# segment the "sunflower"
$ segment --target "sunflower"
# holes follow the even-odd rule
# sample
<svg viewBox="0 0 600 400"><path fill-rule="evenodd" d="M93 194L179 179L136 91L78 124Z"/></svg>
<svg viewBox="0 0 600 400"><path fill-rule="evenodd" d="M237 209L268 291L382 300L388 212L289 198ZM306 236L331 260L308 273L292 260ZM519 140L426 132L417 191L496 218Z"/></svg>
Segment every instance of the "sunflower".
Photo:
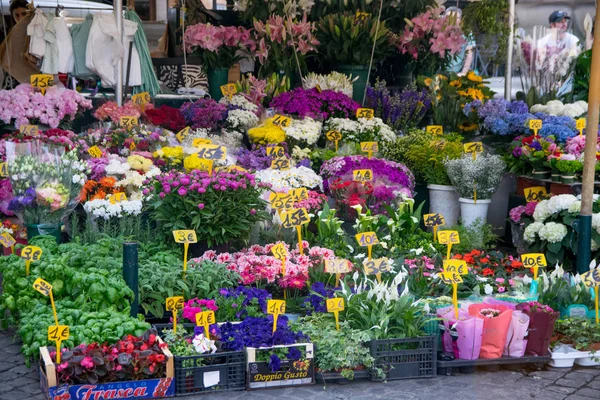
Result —
<svg viewBox="0 0 600 400"><path fill-rule="evenodd" d="M431 78L425 78L424 80L424 84L429 87L431 86L432 82L433 82Z"/></svg>
<svg viewBox="0 0 600 400"><path fill-rule="evenodd" d="M483 81L483 78L477 75L476 75L474 71L469 71L467 75L467 79L473 82L480 83Z"/></svg>
<svg viewBox="0 0 600 400"><path fill-rule="evenodd" d="M462 87L462 83L461 81L457 79L458 80L451 81L449 84L450 86L458 88Z"/></svg>

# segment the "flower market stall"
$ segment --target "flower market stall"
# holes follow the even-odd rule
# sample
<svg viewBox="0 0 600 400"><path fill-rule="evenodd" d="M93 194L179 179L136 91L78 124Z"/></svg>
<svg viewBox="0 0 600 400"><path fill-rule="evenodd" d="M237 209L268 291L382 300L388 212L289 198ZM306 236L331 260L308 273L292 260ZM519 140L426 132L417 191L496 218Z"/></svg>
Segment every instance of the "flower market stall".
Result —
<svg viewBox="0 0 600 400"><path fill-rule="evenodd" d="M1 259L0 325L16 329L27 367L39 369L42 394L48 399L149 398L371 380L381 382L474 371L478 366L526 364L530 367L598 367L600 269L593 260L585 271L577 270L581 239L581 178L584 162L598 156L585 150L588 103L560 96L558 89L530 85L519 99L504 100L491 90L488 80L473 69L451 70L470 40L453 11L426 0L412 7L382 0L381 4L308 2L281 9L281 2L267 1L269 13L253 1L235 1L238 25L192 24L185 29L182 51L202 58L209 85L207 97L187 99L179 106L159 104L150 93L137 94L123 103L108 101L95 105L76 90L31 81L0 92L0 165ZM383 62L401 58L415 76L406 88L386 83ZM600 257L600 199L593 202L590 259ZM226 70L247 57L257 60L254 72L230 83ZM530 37L518 45L522 57L545 59ZM545 67L522 75L534 81L547 77Z"/></svg>

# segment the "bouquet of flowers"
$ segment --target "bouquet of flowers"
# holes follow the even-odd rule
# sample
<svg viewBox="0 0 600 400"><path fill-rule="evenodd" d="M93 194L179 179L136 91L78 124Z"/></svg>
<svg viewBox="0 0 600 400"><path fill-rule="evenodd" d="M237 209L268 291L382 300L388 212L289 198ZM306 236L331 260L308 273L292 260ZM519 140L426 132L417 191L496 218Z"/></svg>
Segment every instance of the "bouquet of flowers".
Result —
<svg viewBox="0 0 600 400"><path fill-rule="evenodd" d="M443 15L444 7L432 8L408 21L403 31L397 39L397 48L403 54L408 54L416 65L415 70L424 71L432 75L446 68L453 58L462 48L465 43L462 31L455 18Z"/></svg>
<svg viewBox="0 0 600 400"><path fill-rule="evenodd" d="M507 161L509 172L521 175L531 173L533 170L542 171L549 168L549 158L553 156L560 157L561 151L559 147L551 136L546 138L539 136L531 135L529 136L519 136L512 141L509 147L509 154Z"/></svg>
<svg viewBox="0 0 600 400"><path fill-rule="evenodd" d="M248 130L248 136L251 142L257 144L263 145L272 144L277 144L285 141L285 133L283 129L278 125L274 124L274 117L265 120L260 126L252 128Z"/></svg>
<svg viewBox="0 0 600 400"><path fill-rule="evenodd" d="M176 133L178 132L186 126L186 121L183 115L178 108L174 108L166 105L161 105L160 107L148 109L145 112L147 120L150 124L162 127Z"/></svg>
<svg viewBox="0 0 600 400"><path fill-rule="evenodd" d="M323 179L310 168L302 166L297 166L286 170L268 169L257 171L255 175L257 181L267 186L274 191L286 191L290 189L303 188L323 190Z"/></svg>
<svg viewBox="0 0 600 400"><path fill-rule="evenodd" d="M18 129L22 125L29 125L42 124L55 128L73 121L78 114L92 107L91 101L85 99L75 91L54 87L48 88L45 95L38 91L36 91L28 84L22 84L12 90L0 90L0 119L4 124L11 125Z"/></svg>
<svg viewBox="0 0 600 400"><path fill-rule="evenodd" d="M471 155L465 155L460 158L452 160L448 160L445 164L449 178L461 198L470 199L474 198L474 191L476 190L476 199L490 199L498 188L504 176L506 165L499 155L482 154L473 159Z"/></svg>
<svg viewBox="0 0 600 400"><path fill-rule="evenodd" d="M375 110L375 115L380 118L393 129L398 132L402 132L410 128L416 128L432 106L432 96L425 90L417 90L409 88L399 91L390 92L386 87L386 82L378 80L374 87L369 86L367 90L366 102L365 106Z"/></svg>
<svg viewBox="0 0 600 400"><path fill-rule="evenodd" d="M320 92L315 88L310 89L296 88L294 90L282 93L274 97L269 105L279 113L300 117L300 118L309 117L316 119L325 120L329 118L351 118L355 116L356 110L361 106L345 94L331 90L323 90Z"/></svg>
<svg viewBox="0 0 600 400"><path fill-rule="evenodd" d="M225 120L227 115L227 104L219 103L212 99L200 99L195 102L188 102L184 103L180 110L184 117L188 126L189 126L193 129L204 128L211 130L214 130L220 128Z"/></svg>
<svg viewBox="0 0 600 400"><path fill-rule="evenodd" d="M139 118L142 114L141 106L136 105L131 101L126 102L123 106L119 107L115 101L108 101L98 107L94 113L94 117L101 121L105 121L109 120L115 124L120 124L120 117L130 116ZM152 106L150 103L145 106L150 110Z"/></svg>
<svg viewBox="0 0 600 400"><path fill-rule="evenodd" d="M237 164L246 169L252 171L264 170L270 168L272 161L277 157L267 155L267 146L263 145L253 145L250 150L242 148L237 152ZM287 142L283 142L275 145L283 147L284 151L284 157L289 158L290 156L288 150Z"/></svg>
<svg viewBox="0 0 600 400"><path fill-rule="evenodd" d="M258 125L261 111L258 105L253 102L243 94L236 94L230 99L226 96L222 97L219 103L227 105L227 116L225 120L225 127L231 130L242 132L242 133L249 129Z"/></svg>
<svg viewBox="0 0 600 400"><path fill-rule="evenodd" d="M291 0L270 0L266 1L250 0L234 0L233 10L240 14L241 19L245 22L252 22L252 19L265 20L272 15L282 16L301 17L306 14L310 14L312 8L314 4L314 1Z"/></svg>
<svg viewBox="0 0 600 400"><path fill-rule="evenodd" d="M350 142L356 144L367 141L384 142L393 142L396 138L395 132L379 118L365 119L367 118L359 118L356 122L350 119L340 118L331 118L326 122L325 131L336 130L342 134L342 140L346 143Z"/></svg>
<svg viewBox="0 0 600 400"><path fill-rule="evenodd" d="M307 117L301 120L293 119L291 125L283 128L286 135L286 139L290 147L293 147L297 145L306 145L311 146L316 144L321 135L322 127L322 123L309 117Z"/></svg>
<svg viewBox="0 0 600 400"><path fill-rule="evenodd" d="M213 69L220 68L228 68L241 59L245 52L253 52L256 48L256 44L250 35L250 31L242 27L226 26L217 26L202 23L187 27L184 36L186 46L185 51L188 53L194 53L203 59L203 65L207 68Z"/></svg>
<svg viewBox="0 0 600 400"><path fill-rule="evenodd" d="M502 136L521 134L525 134L529 132L528 120L536 118L530 112L527 104L522 101L517 101L509 102L504 99L501 98L497 99L491 99L485 102L476 99L466 104L462 112L471 120L476 120L479 126L482 131Z"/></svg>
<svg viewBox="0 0 600 400"><path fill-rule="evenodd" d="M306 89L310 89L318 87L322 90L330 90L342 93L351 98L353 94L353 83L359 78L357 77L351 80L344 74L334 71L327 75L322 75L311 72L303 78L302 86Z"/></svg>
<svg viewBox="0 0 600 400"><path fill-rule="evenodd" d="M550 100L546 105L540 104L533 105L531 108L531 113L537 113L539 112L556 116L565 116L573 118L578 118L583 116L587 114L588 110L588 103L585 101L578 101L574 103L568 104L564 104L559 100Z"/></svg>

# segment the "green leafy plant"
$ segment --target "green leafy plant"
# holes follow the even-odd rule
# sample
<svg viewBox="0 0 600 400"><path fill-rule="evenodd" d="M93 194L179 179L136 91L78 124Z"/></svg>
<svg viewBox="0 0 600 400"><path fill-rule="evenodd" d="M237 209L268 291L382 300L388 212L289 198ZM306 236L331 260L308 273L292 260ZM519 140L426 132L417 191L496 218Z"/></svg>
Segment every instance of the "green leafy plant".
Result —
<svg viewBox="0 0 600 400"><path fill-rule="evenodd" d="M451 185L444 163L447 160L452 160L461 157L463 153L462 137L457 134L449 134L438 138L422 132L429 140L418 141L408 146L407 152L405 156L411 166L411 170L416 171L424 180L427 184L446 185Z"/></svg>
<svg viewBox="0 0 600 400"><path fill-rule="evenodd" d="M555 327L555 333L559 335L560 341L564 343L574 344L577 350L586 350L584 351L595 350L596 345L600 344L600 326L590 319L584 318L565 318L556 322Z"/></svg>
<svg viewBox="0 0 600 400"><path fill-rule="evenodd" d="M561 159L556 162L556 169L564 175L568 175L571 176L577 174L583 170L583 163L579 160L567 160Z"/></svg>
<svg viewBox="0 0 600 400"><path fill-rule="evenodd" d="M591 73L592 49L581 53L577 59L575 66L575 71L572 95L572 99L567 98L568 102L572 102L581 100L588 101L589 88Z"/></svg>
<svg viewBox="0 0 600 400"><path fill-rule="evenodd" d="M453 230L458 231L460 239L460 243L452 246L453 253L467 253L474 249L481 250L486 250L495 248L499 238L494 232L494 227L490 224L484 224L479 221L475 221L474 225L468 226L461 225L450 227L442 227L437 231L444 230Z"/></svg>

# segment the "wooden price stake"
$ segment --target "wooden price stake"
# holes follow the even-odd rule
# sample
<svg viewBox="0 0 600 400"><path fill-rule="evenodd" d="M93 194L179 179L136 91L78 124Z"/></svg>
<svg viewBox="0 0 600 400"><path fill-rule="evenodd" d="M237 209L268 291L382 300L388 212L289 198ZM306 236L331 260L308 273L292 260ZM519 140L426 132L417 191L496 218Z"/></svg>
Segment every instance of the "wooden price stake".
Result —
<svg viewBox="0 0 600 400"><path fill-rule="evenodd" d="M123 201L127 201L127 197L125 193L123 192L118 192L111 195L110 194L109 200L111 204L115 204L119 203Z"/></svg>
<svg viewBox="0 0 600 400"><path fill-rule="evenodd" d="M103 153L102 154L102 150L97 146L93 146L88 149L88 153L94 158L101 158Z"/></svg>
<svg viewBox="0 0 600 400"><path fill-rule="evenodd" d="M341 139L342 139L342 133L336 130L331 130L326 133L326 139L335 143L335 150L337 154L338 148L338 144Z"/></svg>
<svg viewBox="0 0 600 400"><path fill-rule="evenodd" d="M474 160L476 160L477 154L483 153L483 146L482 142L471 142L464 144L464 152L467 154L472 154L473 161Z"/></svg>
<svg viewBox="0 0 600 400"><path fill-rule="evenodd" d="M128 130L139 124L138 119L138 117L134 116L122 116L124 117L120 117L120 125L124 128Z"/></svg>
<svg viewBox="0 0 600 400"><path fill-rule="evenodd" d="M290 126L291 124L291 118L282 115L276 114L273 120L273 124L282 128L286 128Z"/></svg>
<svg viewBox="0 0 600 400"><path fill-rule="evenodd" d="M41 278L37 278L33 284L32 287L37 291L43 295L50 298L55 323L58 327L58 321L56 309L53 297L52 289L52 285L47 282Z"/></svg>
<svg viewBox="0 0 600 400"><path fill-rule="evenodd" d="M268 300L267 307L267 313L273 315L273 327L272 332L275 333L277 326L278 315L285 314L286 308L286 302L283 300Z"/></svg>
<svg viewBox="0 0 600 400"><path fill-rule="evenodd" d="M535 202L537 203L541 201L547 197L547 192L545 187L539 186L535 186L537 187L533 187L525 188L524 191L525 197L527 202Z"/></svg>
<svg viewBox="0 0 600 400"><path fill-rule="evenodd" d="M452 295L454 309L455 313L455 318L458 319L458 305L457 288L458 284L463 282L461 275L457 272L444 272L439 274L442 281L447 284L452 284L453 288L453 297Z"/></svg>
<svg viewBox="0 0 600 400"><path fill-rule="evenodd" d="M534 278L531 284L530 290L530 294L537 294L538 290L538 283L537 281L539 268L547 267L547 263L545 255L541 253L530 253L521 255L521 260L525 268L532 268L533 272Z"/></svg>
<svg viewBox="0 0 600 400"><path fill-rule="evenodd" d="M593 288L594 292L595 308L596 324L600 323L599 308L599 299L600 273L600 267L595 267L581 275L581 278L586 287Z"/></svg>
<svg viewBox="0 0 600 400"><path fill-rule="evenodd" d="M379 283L381 283L381 272L391 272L391 266L388 258L384 257L383 258L363 260L363 265L365 274L370 275L375 275Z"/></svg>
<svg viewBox="0 0 600 400"><path fill-rule="evenodd" d="M325 272L336 275L336 280L335 287L339 287L340 278L342 273L350 273L351 269L349 261L345 259L331 259L329 260L325 260Z"/></svg>
<svg viewBox="0 0 600 400"><path fill-rule="evenodd" d="M150 103L151 99L150 94L147 92L141 92L143 93L136 94L132 96L132 101L135 105L141 107L142 112L146 112L145 111L146 104Z"/></svg>
<svg viewBox="0 0 600 400"><path fill-rule="evenodd" d="M177 316L178 310L183 309L184 305L184 300L183 296L174 296L166 298L166 310L172 312L173 316L173 330L175 334L177 331Z"/></svg>
<svg viewBox="0 0 600 400"><path fill-rule="evenodd" d="M448 246L447 251L447 259L450 259L452 244L460 244L460 239L458 231L444 230L446 231L439 231L437 237L439 244L445 244Z"/></svg>
<svg viewBox="0 0 600 400"><path fill-rule="evenodd" d="M19 128L20 133L27 136L32 136L34 137L39 135L39 129L38 125L21 125Z"/></svg>
<svg viewBox="0 0 600 400"><path fill-rule="evenodd" d="M327 312L332 312L334 315L336 322L336 330L340 331L339 324L339 312L344 310L344 299L342 298L330 298L332 299L327 299L326 302Z"/></svg>
<svg viewBox="0 0 600 400"><path fill-rule="evenodd" d="M285 158L285 152L284 147L280 146L271 145L266 147L266 155L270 157L277 158Z"/></svg>
<svg viewBox="0 0 600 400"><path fill-rule="evenodd" d="M223 96L227 96L229 100L230 102L231 100L233 95L237 93L237 89L235 84L232 83L220 86L220 89Z"/></svg>
<svg viewBox="0 0 600 400"><path fill-rule="evenodd" d="M60 350L62 342L68 340L70 336L69 326L65 325L50 325L48 328L48 340L56 342L56 361L59 365L61 362L60 355L61 357L61 350Z"/></svg>
<svg viewBox="0 0 600 400"><path fill-rule="evenodd" d="M14 246L16 244L16 240L14 238L10 233L6 232L5 232L0 235L0 243L6 248L10 247L11 249L12 254L14 254L15 253Z"/></svg>
<svg viewBox="0 0 600 400"><path fill-rule="evenodd" d="M576 120L576 129L579 130L579 136L583 136L583 131L586 127L587 123L587 120L584 118L580 118Z"/></svg>
<svg viewBox="0 0 600 400"><path fill-rule="evenodd" d="M224 160L227 155L227 148L221 145L207 144L202 144L204 145L197 146L199 158L203 159L212 160L212 161L217 160Z"/></svg>
<svg viewBox="0 0 600 400"><path fill-rule="evenodd" d="M375 232L365 232L354 235L360 247L366 246L368 251L368 260L372 260L372 246L379 244L378 238Z"/></svg>
<svg viewBox="0 0 600 400"><path fill-rule="evenodd" d="M538 137L538 131L541 130L543 125L542 120L537 119L533 119L529 121L529 128L534 131L534 136Z"/></svg>
<svg viewBox="0 0 600 400"><path fill-rule="evenodd" d="M189 243L197 243L197 238L195 230L176 230L172 232L176 243L180 243L184 244L184 249L183 268L184 274L187 270L187 262Z"/></svg>
<svg viewBox="0 0 600 400"><path fill-rule="evenodd" d="M35 88L39 88L44 96L47 88L55 85L53 76L49 74L35 74L30 76L30 82L31 86Z"/></svg>
<svg viewBox="0 0 600 400"><path fill-rule="evenodd" d="M443 271L446 272L455 272L459 274L460 275L467 275L468 273L468 267L466 261L462 260L450 259L452 260L443 260Z"/></svg>
<svg viewBox="0 0 600 400"><path fill-rule="evenodd" d="M215 311L210 310L197 313L195 317L196 321L196 325L204 327L204 334L207 339L210 339L209 326L216 323L216 320L214 312Z"/></svg>
<svg viewBox="0 0 600 400"><path fill-rule="evenodd" d="M285 266L287 255L287 251L285 245L282 243L278 243L271 248L271 251L273 255L276 259L280 260L282 264L282 277L285 277L286 273L286 269ZM288 291L284 290L284 299L288 298L287 297L287 292Z"/></svg>
<svg viewBox="0 0 600 400"><path fill-rule="evenodd" d="M443 126L437 125L430 125L426 127L426 132L435 136L442 135L443 135Z"/></svg>
<svg viewBox="0 0 600 400"><path fill-rule="evenodd" d="M181 144L189 134L190 128L191 127L187 126L186 127L179 131L176 135L177 140L178 140ZM196 138L195 140L197 140ZM195 144L194 145L195 147Z"/></svg>
<svg viewBox="0 0 600 400"><path fill-rule="evenodd" d="M38 261L41 259L42 251L41 247L33 246L27 246L21 250L21 257L25 259L26 271L26 276L29 276L30 268L30 263L33 261Z"/></svg>
<svg viewBox="0 0 600 400"><path fill-rule="evenodd" d="M7 177L9 176L8 169L8 164L7 162L3 162L1 163L0 164L0 176L3 177Z"/></svg>
<svg viewBox="0 0 600 400"><path fill-rule="evenodd" d="M442 214L436 213L434 214L425 214L424 217L424 225L427 227L433 227L433 231L434 241L436 240L437 236L437 230L439 226L441 226L445 225L445 219Z"/></svg>
<svg viewBox="0 0 600 400"><path fill-rule="evenodd" d="M356 118L364 118L369 120L374 118L374 110L370 108L358 108L356 112Z"/></svg>
<svg viewBox="0 0 600 400"><path fill-rule="evenodd" d="M379 151L378 144L378 142L362 142L361 141L360 146L362 152L366 152L368 156L368 159L371 159L373 154Z"/></svg>
<svg viewBox="0 0 600 400"><path fill-rule="evenodd" d="M299 250L301 255L303 255L303 249L302 236L301 229L302 225L308 224L310 222L310 218L306 209L307 208L298 208L300 209L295 209L282 213L281 217L282 221L283 228L290 228L295 227L297 231L299 246Z"/></svg>

